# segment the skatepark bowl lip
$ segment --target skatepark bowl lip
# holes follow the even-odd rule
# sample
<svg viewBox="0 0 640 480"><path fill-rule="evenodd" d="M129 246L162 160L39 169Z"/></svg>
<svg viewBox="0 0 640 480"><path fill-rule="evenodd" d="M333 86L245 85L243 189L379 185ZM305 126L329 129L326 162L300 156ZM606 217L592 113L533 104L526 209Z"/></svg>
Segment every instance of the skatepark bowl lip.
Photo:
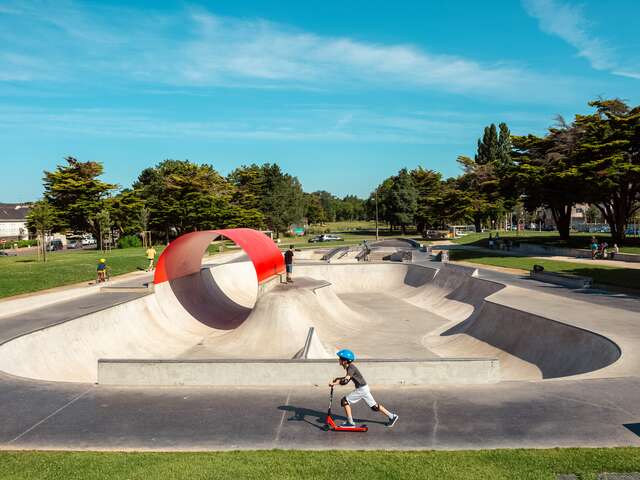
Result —
<svg viewBox="0 0 640 480"><path fill-rule="evenodd" d="M625 350L616 340L616 336L580 325L566 312L567 318L528 311L515 305L524 293L536 298L535 292L476 277L475 269L452 265L390 262L331 264L299 261L295 269L297 284L284 285L278 275L259 284L252 263L237 258L227 263L204 265L195 273L155 285L155 292L60 323L23 333L0 343L0 373L24 379L76 383L95 383L99 364L144 364L190 366L203 363L213 369L226 365L253 363L336 367L334 351L361 336L370 335L369 329L393 341L387 324L375 316L375 308L385 308L385 303L402 310L403 323L392 326L399 329L405 324L420 331L407 330L398 345L376 346L368 336L359 348L363 362L370 366L389 364L396 367L413 362L419 366L399 373L403 385L419 369L473 361L478 364L485 360L488 370L477 373L479 380L466 378L462 383L489 383L502 380L554 380L632 376L633 359L627 369L620 365ZM313 323L318 333L312 340L313 359L294 359L302 338ZM239 345L241 351L252 351L248 346L265 349L254 358L237 358L224 353ZM394 384L387 373L373 373L371 384ZM189 291L196 304L184 306L182 292ZM196 377L193 383L179 381L171 385L208 385ZM123 345L116 339L126 327L130 333ZM394 355L391 347L409 348L411 353ZM152 354L161 347L170 353L164 357ZM370 355L379 348L392 354L385 356ZM433 374L445 379L449 369ZM132 349L131 355L119 355L127 348ZM503 375L497 376L497 358ZM340 333L348 330L354 339ZM135 343L149 340L149 346ZM325 374L325 370L318 370L318 378ZM219 374L210 369L205 375ZM457 384L453 379L442 384Z"/></svg>

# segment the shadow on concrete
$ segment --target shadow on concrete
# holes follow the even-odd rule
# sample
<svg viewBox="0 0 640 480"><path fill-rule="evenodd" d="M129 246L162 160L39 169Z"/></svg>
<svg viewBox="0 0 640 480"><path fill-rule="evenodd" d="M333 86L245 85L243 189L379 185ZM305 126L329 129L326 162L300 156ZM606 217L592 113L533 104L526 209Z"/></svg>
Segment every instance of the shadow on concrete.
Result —
<svg viewBox="0 0 640 480"><path fill-rule="evenodd" d="M197 273L169 281L169 285L180 304L198 321L212 328L223 330L231 330L236 328L246 320L253 309L240 305L227 296L214 279L205 269Z"/></svg>
<svg viewBox="0 0 640 480"><path fill-rule="evenodd" d="M278 409L284 411L293 413L293 415L286 420L289 421L299 421L307 423L315 428L323 429L327 413L323 411L314 410L302 407L298 407L290 405L282 405L278 407ZM386 425L387 422L377 421L359 418L354 417L354 421L358 424L364 423L369 424L377 424ZM346 417L332 412L332 416L335 422L337 423L346 421Z"/></svg>
<svg viewBox="0 0 640 480"><path fill-rule="evenodd" d="M640 437L640 423L631 423L629 424L623 424L623 426L629 430L631 432Z"/></svg>

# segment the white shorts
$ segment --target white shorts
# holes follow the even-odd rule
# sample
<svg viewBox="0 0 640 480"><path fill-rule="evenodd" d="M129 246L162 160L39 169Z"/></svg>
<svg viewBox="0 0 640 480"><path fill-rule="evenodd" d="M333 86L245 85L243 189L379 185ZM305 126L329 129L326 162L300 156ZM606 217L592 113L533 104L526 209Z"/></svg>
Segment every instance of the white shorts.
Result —
<svg viewBox="0 0 640 480"><path fill-rule="evenodd" d="M358 388L353 391L346 396L347 402L351 405L357 403L364 398L366 404L370 407L376 406L376 402L371 394L368 384L363 386Z"/></svg>

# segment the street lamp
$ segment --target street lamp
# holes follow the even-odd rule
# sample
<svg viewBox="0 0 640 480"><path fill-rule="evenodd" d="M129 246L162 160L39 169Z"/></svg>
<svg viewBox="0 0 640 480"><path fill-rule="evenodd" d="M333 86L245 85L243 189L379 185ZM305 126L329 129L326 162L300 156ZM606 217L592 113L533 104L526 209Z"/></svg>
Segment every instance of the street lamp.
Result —
<svg viewBox="0 0 640 480"><path fill-rule="evenodd" d="M376 241L380 240L379 239L379 234L378 213L378 186L375 191L375 214L376 234Z"/></svg>

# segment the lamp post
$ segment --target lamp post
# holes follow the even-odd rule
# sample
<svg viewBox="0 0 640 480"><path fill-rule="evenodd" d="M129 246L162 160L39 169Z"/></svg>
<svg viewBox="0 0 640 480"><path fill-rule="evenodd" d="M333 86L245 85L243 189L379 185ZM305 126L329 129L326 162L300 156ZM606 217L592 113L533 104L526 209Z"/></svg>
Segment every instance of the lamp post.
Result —
<svg viewBox="0 0 640 480"><path fill-rule="evenodd" d="M376 234L376 241L380 240L379 239L379 234L378 213L378 186L375 191L375 214Z"/></svg>

